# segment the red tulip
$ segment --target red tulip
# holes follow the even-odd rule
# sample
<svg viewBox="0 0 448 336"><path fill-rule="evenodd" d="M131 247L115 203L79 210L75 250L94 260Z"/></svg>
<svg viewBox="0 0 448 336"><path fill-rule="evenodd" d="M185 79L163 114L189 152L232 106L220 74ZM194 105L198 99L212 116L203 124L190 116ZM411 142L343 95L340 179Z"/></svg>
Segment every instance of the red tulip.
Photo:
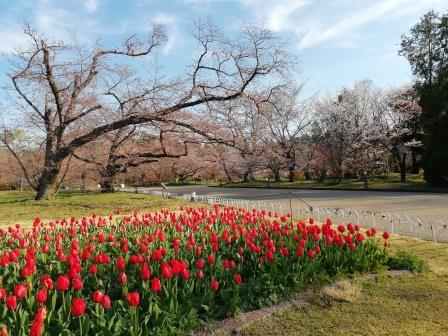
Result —
<svg viewBox="0 0 448 336"><path fill-rule="evenodd" d="M34 321L36 321L40 323L43 323L47 315L47 308L45 307L39 307L36 312L34 319Z"/></svg>
<svg viewBox="0 0 448 336"><path fill-rule="evenodd" d="M140 300L139 293L135 292L129 292L127 296L127 300L130 305L134 307L139 305Z"/></svg>
<svg viewBox="0 0 448 336"><path fill-rule="evenodd" d="M181 273L182 278L185 280L189 279L190 277L190 273L188 269L186 268L182 268L180 273Z"/></svg>
<svg viewBox="0 0 448 336"><path fill-rule="evenodd" d="M43 287L49 290L53 289L53 281L49 275L43 275L42 277L41 275L40 281Z"/></svg>
<svg viewBox="0 0 448 336"><path fill-rule="evenodd" d="M210 283L210 288L211 286L212 291L217 291L219 287L219 284L217 280L216 279L212 279Z"/></svg>
<svg viewBox="0 0 448 336"><path fill-rule="evenodd" d="M122 272L119 274L118 281L121 284L123 284L127 282L127 277L126 273Z"/></svg>
<svg viewBox="0 0 448 336"><path fill-rule="evenodd" d="M147 264L148 263L143 263L140 270L140 273L142 280L147 280L151 277L151 273Z"/></svg>
<svg viewBox="0 0 448 336"><path fill-rule="evenodd" d="M202 259L198 259L196 263L196 267L199 269L203 269L205 265L205 263L203 259L201 258Z"/></svg>
<svg viewBox="0 0 448 336"><path fill-rule="evenodd" d="M163 255L162 250L158 249L160 250L154 250L151 254L151 259L155 261L160 261L162 259Z"/></svg>
<svg viewBox="0 0 448 336"><path fill-rule="evenodd" d="M0 300L4 300L6 297L6 290L4 288L0 288Z"/></svg>
<svg viewBox="0 0 448 336"><path fill-rule="evenodd" d="M151 286L151 291L155 293L160 291L161 289L161 282L159 278L155 277L152 279Z"/></svg>
<svg viewBox="0 0 448 336"><path fill-rule="evenodd" d="M110 308L111 304L111 300L109 296L108 295L104 295L102 299L102 300L101 304L104 309L106 309L106 310Z"/></svg>
<svg viewBox="0 0 448 336"><path fill-rule="evenodd" d="M82 298L74 298L72 299L71 314L74 316L80 316L84 314L85 312L86 306Z"/></svg>
<svg viewBox="0 0 448 336"><path fill-rule="evenodd" d="M296 255L300 257L304 255L304 248L302 246L298 246L296 253Z"/></svg>
<svg viewBox="0 0 448 336"><path fill-rule="evenodd" d="M79 278L75 278L72 280L73 288L76 290L81 290L83 287L83 281Z"/></svg>
<svg viewBox="0 0 448 336"><path fill-rule="evenodd" d="M41 336L42 329L43 325L41 323L37 322L33 322L31 326L29 335L32 336Z"/></svg>
<svg viewBox="0 0 448 336"><path fill-rule="evenodd" d="M39 303L45 303L47 300L48 294L46 289L41 289L37 291L36 297L36 301Z"/></svg>
<svg viewBox="0 0 448 336"><path fill-rule="evenodd" d="M119 271L124 271L125 267L126 263L125 265L125 261L123 257L124 256L119 255L117 258L117 267Z"/></svg>
<svg viewBox="0 0 448 336"><path fill-rule="evenodd" d="M6 327L2 327L1 329L0 327L0 336L8 336L8 331Z"/></svg>
<svg viewBox="0 0 448 336"><path fill-rule="evenodd" d="M166 263L167 262L162 262L161 267L162 272L162 276L165 278L169 278L173 276L173 272L171 266Z"/></svg>
<svg viewBox="0 0 448 336"><path fill-rule="evenodd" d="M200 246L196 246L195 251L196 255L201 255L202 251L201 247Z"/></svg>
<svg viewBox="0 0 448 336"><path fill-rule="evenodd" d="M6 307L10 310L15 310L17 306L17 298L14 296L7 296L5 300Z"/></svg>
<svg viewBox="0 0 448 336"><path fill-rule="evenodd" d="M101 303L103 301L104 295L101 291L97 290L93 292L92 297L93 302L97 303Z"/></svg>
<svg viewBox="0 0 448 336"><path fill-rule="evenodd" d="M208 256L208 264L211 265L215 263L215 256L211 254Z"/></svg>
<svg viewBox="0 0 448 336"><path fill-rule="evenodd" d="M238 286L239 285L240 285L242 281L242 278L240 274L235 274L234 276L234 280Z"/></svg>
<svg viewBox="0 0 448 336"><path fill-rule="evenodd" d="M364 235L362 233L358 233L356 236L356 240L361 243L364 241Z"/></svg>
<svg viewBox="0 0 448 336"><path fill-rule="evenodd" d="M56 285L56 289L60 291L64 291L68 290L70 282L69 278L63 275L60 275L57 280Z"/></svg>
<svg viewBox="0 0 448 336"><path fill-rule="evenodd" d="M315 251L312 249L311 249L307 251L307 256L311 259L313 259L315 256Z"/></svg>
<svg viewBox="0 0 448 336"><path fill-rule="evenodd" d="M14 293L17 298L24 298L26 296L27 292L27 287L23 284L17 284L14 289Z"/></svg>
<svg viewBox="0 0 448 336"><path fill-rule="evenodd" d="M382 237L386 240L389 239L390 235L389 232L385 231L384 231L382 236L384 236Z"/></svg>

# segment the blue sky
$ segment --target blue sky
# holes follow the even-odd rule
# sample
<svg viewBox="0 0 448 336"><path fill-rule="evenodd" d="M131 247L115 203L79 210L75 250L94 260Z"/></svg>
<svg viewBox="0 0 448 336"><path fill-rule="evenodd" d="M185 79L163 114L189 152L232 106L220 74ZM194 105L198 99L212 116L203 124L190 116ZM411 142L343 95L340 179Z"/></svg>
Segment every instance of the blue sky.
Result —
<svg viewBox="0 0 448 336"><path fill-rule="evenodd" d="M144 35L150 28L153 20L167 25L168 40L159 57L168 75L181 74L194 55L195 48L190 37L194 21L209 17L225 31L232 35L244 21L261 23L287 40L290 52L298 56L300 61L298 80L306 80L305 96L321 92L335 92L345 85L349 85L358 80L371 79L379 86L394 86L409 82L412 78L407 61L402 57L396 55L401 34L408 32L410 27L430 8L445 13L448 9L448 0L332 0L139 0L0 0L0 52L7 55L16 47L26 42L21 28L24 22L30 22L34 28L52 37L64 39L76 32L79 39L88 43L100 39L104 45L119 45L120 41L132 34ZM3 57L0 61L0 82L6 81L7 64Z"/></svg>

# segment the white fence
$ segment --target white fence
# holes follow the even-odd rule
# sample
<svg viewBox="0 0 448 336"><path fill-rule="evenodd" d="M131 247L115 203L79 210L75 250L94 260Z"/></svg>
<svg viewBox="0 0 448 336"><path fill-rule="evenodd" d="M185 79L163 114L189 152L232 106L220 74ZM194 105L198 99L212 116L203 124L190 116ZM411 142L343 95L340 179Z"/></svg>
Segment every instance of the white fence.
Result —
<svg viewBox="0 0 448 336"><path fill-rule="evenodd" d="M329 218L336 224L345 224L350 223L357 224L365 228L370 228L374 227L380 230L386 230L392 233L416 237L437 242L444 242L448 243L448 219L440 220L423 219L415 216L410 216L406 214L400 214L351 208L332 208L310 207L301 206L297 211L295 206L292 213L298 213L298 218L308 220L311 216L318 222L322 222ZM188 201L212 204L217 204L250 210L255 209L259 211L264 210L281 215L285 214L290 211L289 207L284 207L280 202L260 200L260 201L241 199L227 198L216 196L208 196L192 194L179 194L163 191L145 191L143 192L170 198L182 198Z"/></svg>
<svg viewBox="0 0 448 336"><path fill-rule="evenodd" d="M273 214L278 213L276 214L282 215L284 211L282 204L278 202L267 201L263 200L257 201L242 199L227 198L216 196L212 196L196 195L195 193L189 194L179 194L170 192L162 191L144 191L142 192L151 194L168 198L182 198L187 201L197 202L211 204L219 204L227 206L232 206L236 208L243 208L247 210L251 210L255 209L258 211L264 210L269 211Z"/></svg>
<svg viewBox="0 0 448 336"><path fill-rule="evenodd" d="M298 217L302 219L308 219L312 217L319 221L323 221L327 218L331 218L335 224L346 224L350 222L354 224L358 224L364 227L370 228L374 227L380 230L386 230L393 233L416 237L434 241L435 242L448 242L448 220L433 220L429 219L425 220L415 216L410 216L406 214L400 214L367 210L361 210L353 208L324 208L316 207L312 208L306 207L300 207L298 211Z"/></svg>

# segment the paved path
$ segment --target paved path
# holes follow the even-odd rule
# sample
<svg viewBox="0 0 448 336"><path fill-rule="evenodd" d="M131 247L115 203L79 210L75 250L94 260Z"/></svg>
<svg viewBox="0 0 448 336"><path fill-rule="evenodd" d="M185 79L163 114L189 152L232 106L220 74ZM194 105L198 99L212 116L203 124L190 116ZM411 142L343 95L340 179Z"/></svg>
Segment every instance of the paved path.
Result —
<svg viewBox="0 0 448 336"><path fill-rule="evenodd" d="M318 190L312 190L296 189L292 192L297 195L305 202L314 207L334 207L343 208L347 207L360 209L411 215L429 219L448 219L448 194L409 192L362 191ZM209 187L202 185L190 186L169 187L165 191L173 192L181 194L195 192L199 195L211 195L229 198L233 198L255 200L268 200L281 202L284 207L289 207L289 197L288 190L260 188L239 188ZM293 199L293 209L305 204L297 199ZM150 190L165 190L161 188L139 188Z"/></svg>

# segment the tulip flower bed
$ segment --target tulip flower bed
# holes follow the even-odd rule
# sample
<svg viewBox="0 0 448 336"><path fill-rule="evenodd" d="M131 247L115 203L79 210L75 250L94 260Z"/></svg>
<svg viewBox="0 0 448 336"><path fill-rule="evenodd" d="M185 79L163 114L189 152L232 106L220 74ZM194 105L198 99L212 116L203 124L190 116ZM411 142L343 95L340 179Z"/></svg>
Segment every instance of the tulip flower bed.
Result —
<svg viewBox="0 0 448 336"><path fill-rule="evenodd" d="M356 225L334 226L329 219L325 224L294 222L287 216L282 217L275 214L214 206L207 209L182 209L176 212L165 210L149 213L103 218L94 215L80 219L73 218L47 223L35 219L32 230L24 230L18 225L0 231L0 335L136 335L181 334L198 325L198 321L256 308L277 301L289 291L302 287L311 281L330 279L336 275L371 272L387 262L387 232L380 239L374 230L363 231Z"/></svg>

